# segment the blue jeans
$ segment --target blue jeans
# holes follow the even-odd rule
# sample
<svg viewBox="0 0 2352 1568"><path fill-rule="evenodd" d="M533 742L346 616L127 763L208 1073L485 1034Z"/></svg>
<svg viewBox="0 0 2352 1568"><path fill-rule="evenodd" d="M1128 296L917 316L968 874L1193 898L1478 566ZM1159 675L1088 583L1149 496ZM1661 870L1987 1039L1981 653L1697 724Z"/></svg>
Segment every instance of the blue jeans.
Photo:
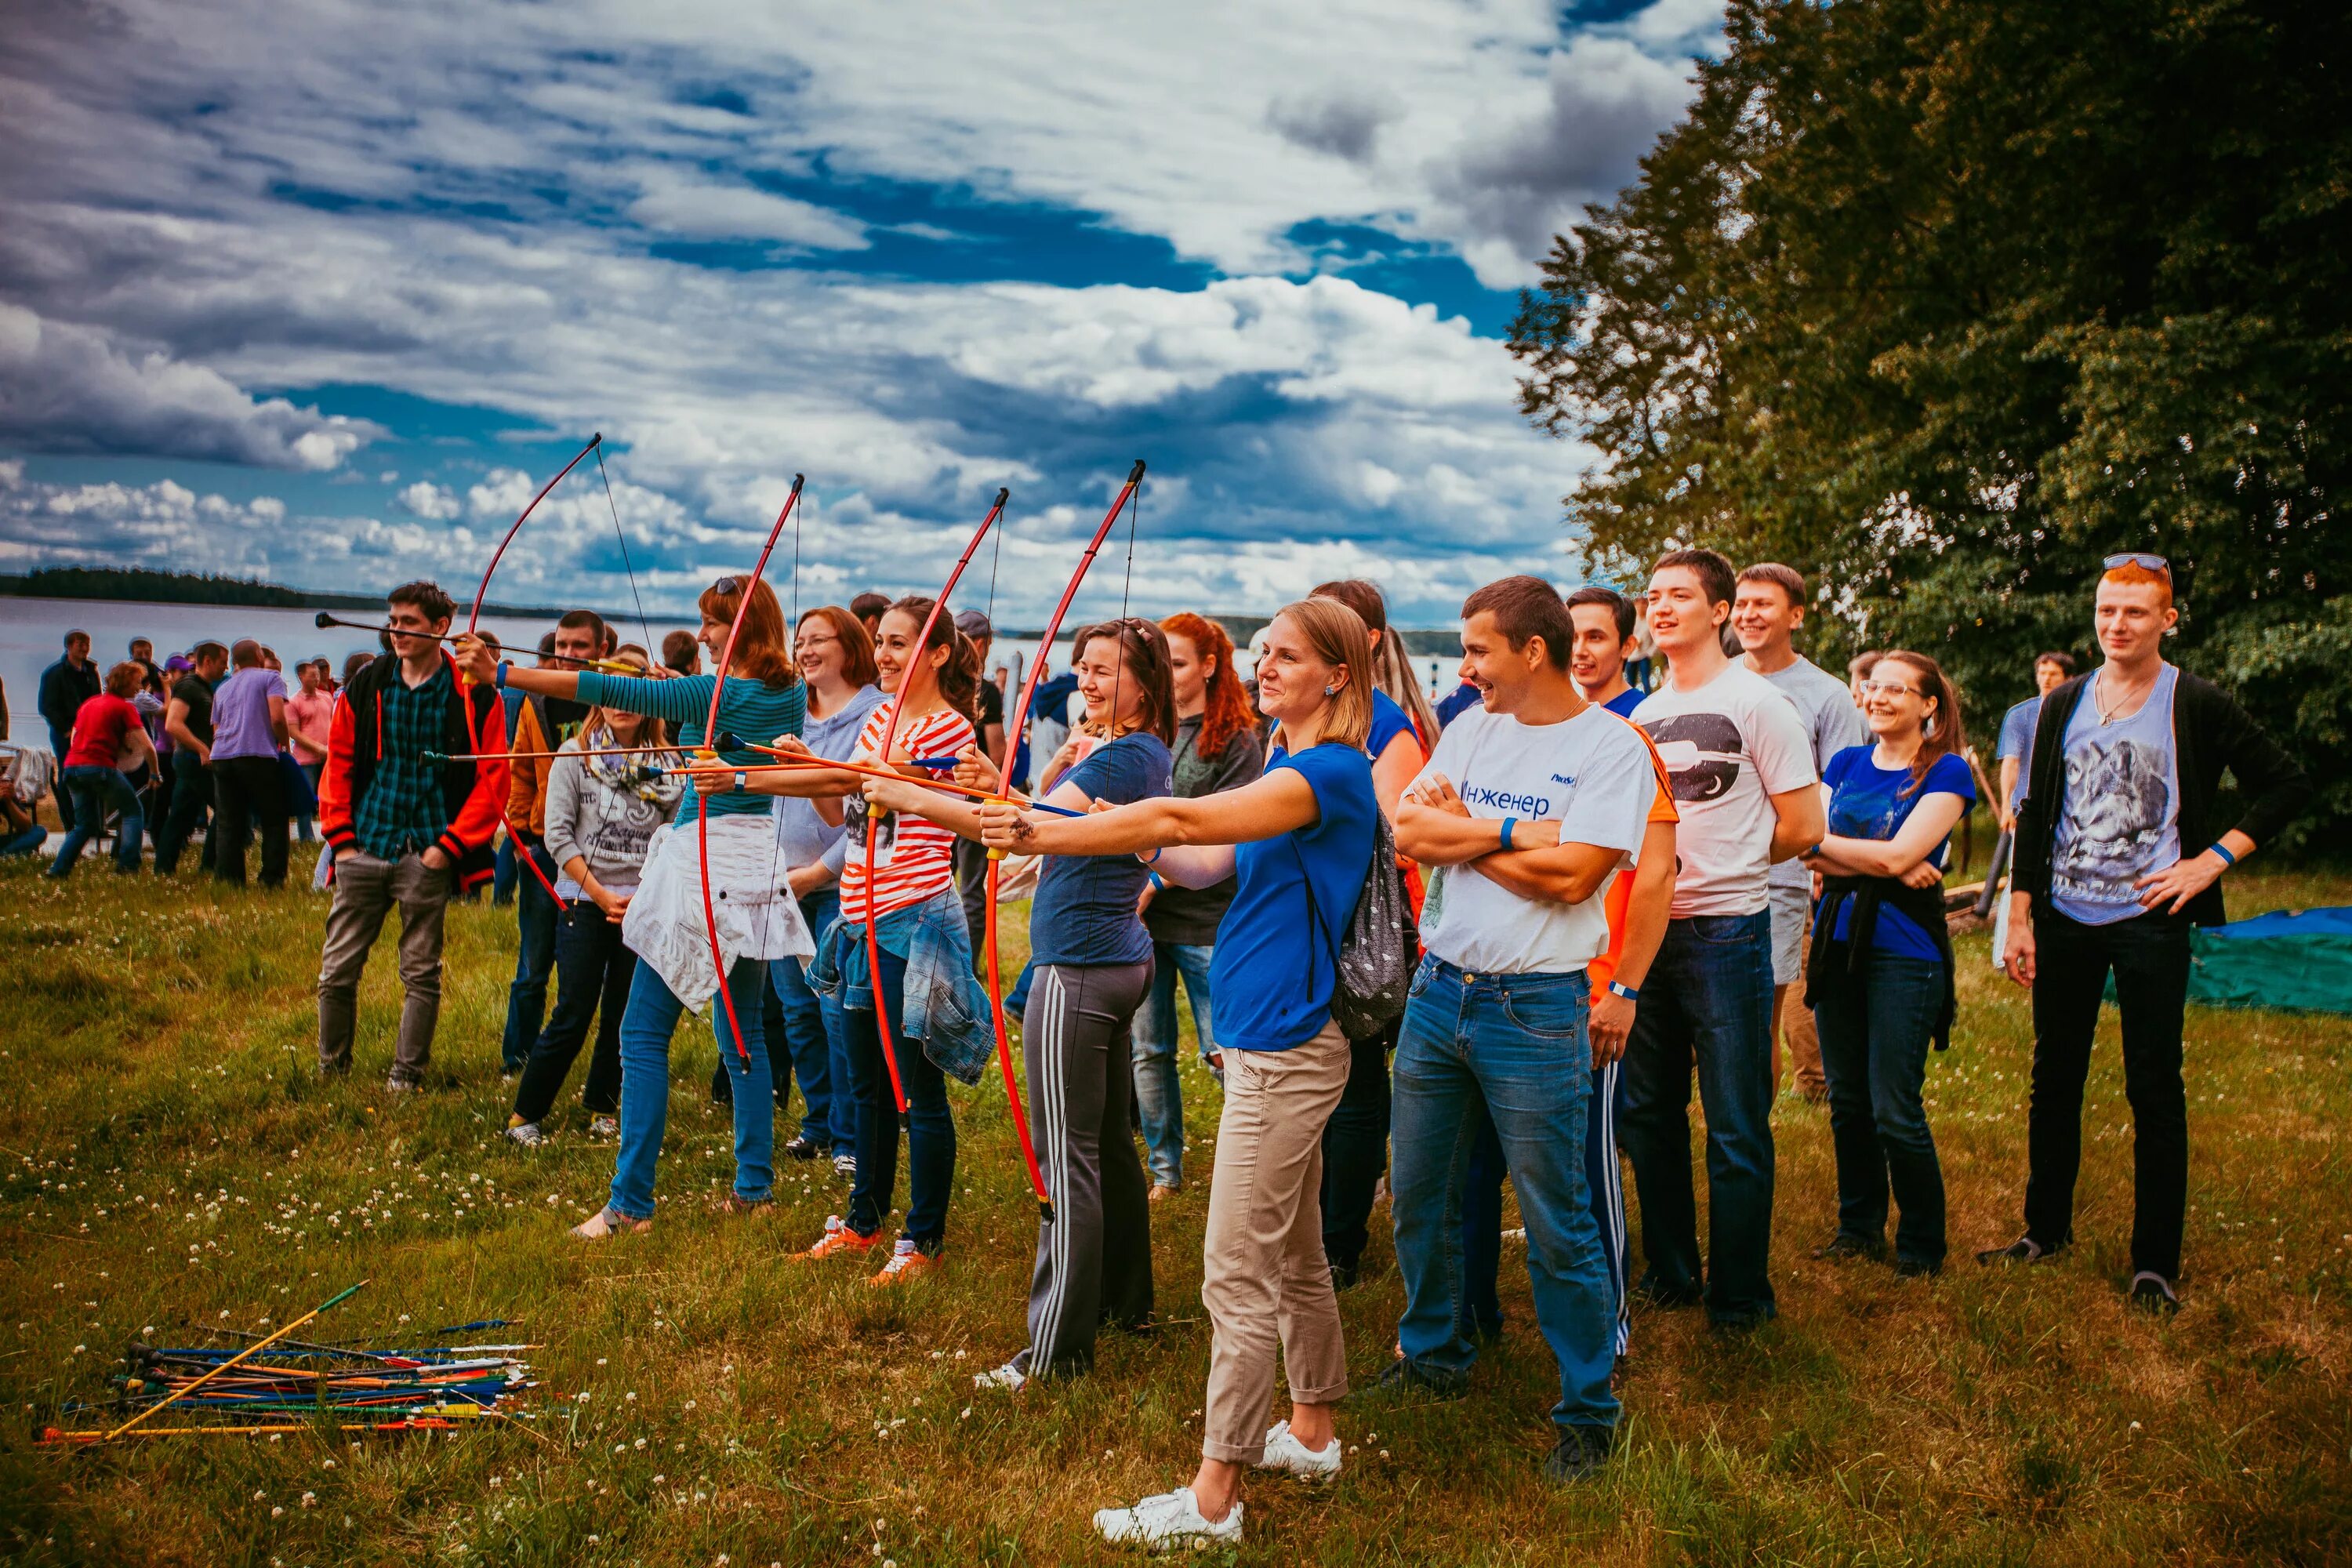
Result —
<svg viewBox="0 0 2352 1568"><path fill-rule="evenodd" d="M0 840L0 858L28 857L39 850L46 842L47 831L36 822L33 826Z"/></svg>
<svg viewBox="0 0 2352 1568"><path fill-rule="evenodd" d="M519 952L516 971L510 985L502 1047L502 1070L509 1073L520 1071L529 1058L545 1021L547 987L553 970L559 910L541 882L524 870L518 894ZM556 874L552 858L543 847L532 846L526 852L551 883Z"/></svg>
<svg viewBox="0 0 2352 1568"><path fill-rule="evenodd" d="M609 1202L612 1208L635 1220L653 1217L656 1169L667 1127L671 1037L685 1006L652 966L640 963L635 971L620 1029L622 1086L619 1147ZM732 1074L737 1196L750 1202L765 1201L772 1196L773 1098L765 1039L759 1029L745 1026L740 1051L726 1031L724 1005L715 994L709 1004L721 1061ZM731 966L728 984L740 1009L751 1012L753 1021L766 981L763 963L746 958Z"/></svg>
<svg viewBox="0 0 2352 1568"><path fill-rule="evenodd" d="M1941 963L1875 950L1868 957L1863 986L1844 975L1818 977L1813 984L1822 1002L1814 1010L1828 1093L1839 1196L1839 1233L1876 1249L1884 1245L1890 1194L1901 1211L1895 1242L1897 1258L1937 1267L1946 1254L1945 1193L1937 1150L1925 1114L1922 1095L1927 1052L1944 994Z"/></svg>
<svg viewBox="0 0 2352 1568"><path fill-rule="evenodd" d="M783 1010L786 1046L793 1073L798 1077L804 1103L799 1135L825 1152L849 1152L855 1141L853 1109L847 1094L847 1030L838 1005L811 989L803 960L788 957L770 963L772 985ZM827 887L799 900L799 906L814 939L820 940L840 916L837 890ZM783 1088L785 1075L778 1073L778 1087Z"/></svg>
<svg viewBox="0 0 2352 1568"><path fill-rule="evenodd" d="M1659 1300L1691 1302L1704 1297L1710 1321L1726 1327L1749 1327L1778 1313L1768 1271L1775 1163L1769 1113L1773 1094L1770 1046L1772 992L1769 913L1673 919L1647 977L1622 1064L1626 1088L1619 1139L1633 1171L1647 1267L1642 1288ZM1694 1058L1706 1127L1706 1162L1710 1196L1708 1261L1703 1269L1697 1238L1687 1115Z"/></svg>
<svg viewBox="0 0 2352 1568"><path fill-rule="evenodd" d="M1034 974L1036 966L1034 961L1026 962L1003 1001L1008 1018L1024 1016Z"/></svg>
<svg viewBox="0 0 2352 1568"><path fill-rule="evenodd" d="M522 874L517 863L515 845L510 835L501 835L494 859L492 891L494 906L502 907L513 901L517 879Z"/></svg>
<svg viewBox="0 0 2352 1568"><path fill-rule="evenodd" d="M109 808L121 812L114 861L118 871L135 873L141 868L141 847L145 830L139 798L118 770L104 765L81 765L61 769L60 780L72 805L68 828L48 874L60 879L71 873L88 842L101 830Z"/></svg>
<svg viewBox="0 0 2352 1568"><path fill-rule="evenodd" d="M1559 1365L1562 1394L1551 1415L1559 1427L1612 1427L1620 1408L1609 1384L1614 1363L1616 1307L1601 1234L1591 1212L1585 1172L1585 1140L1592 1079L1587 1026L1589 983L1581 971L1556 974L1472 975L1426 955L1415 974L1393 1069L1391 1205L1406 1302L1397 1335L1405 1357L1418 1366L1459 1376L1476 1360L1475 1345L1463 1331L1465 1270L1461 1243L1463 1195L1485 1106L1514 1183L1528 1238L1528 1264L1538 1326Z"/></svg>
<svg viewBox="0 0 2352 1568"><path fill-rule="evenodd" d="M1616 1135L1618 1111L1622 1096L1621 1062L1612 1062L1591 1070L1591 1090L1588 1102L1584 1165L1591 1209L1601 1233L1616 1311L1615 1352L1622 1357L1628 1351L1631 1253ZM1465 1285L1460 1324L1464 1335L1493 1337L1501 1333L1503 1319L1496 1286L1500 1269L1501 1188L1510 1173L1482 1099L1478 1110L1478 1135L1472 1152L1463 1200L1463 1248Z"/></svg>
<svg viewBox="0 0 2352 1568"><path fill-rule="evenodd" d="M906 959L883 947L880 952L879 991L893 1028L893 1050L909 1107L908 1133L909 1196L903 1235L919 1244L937 1244L943 1237L957 1159L957 1138L942 1072L926 1056L921 1043L903 1034ZM856 1164L846 1223L863 1237L877 1233L895 1196L900 1127L873 1008L856 1008L844 1011L850 1042L850 1077Z"/></svg>
<svg viewBox="0 0 2352 1568"><path fill-rule="evenodd" d="M1181 1186L1184 1139L1177 1055L1180 1039L1175 991L1181 974L1190 1003L1199 1049L1204 1060L1214 1048L1208 977L1213 946L1155 942L1153 979L1133 1025L1133 1084L1150 1177L1155 1184L1171 1188Z"/></svg>

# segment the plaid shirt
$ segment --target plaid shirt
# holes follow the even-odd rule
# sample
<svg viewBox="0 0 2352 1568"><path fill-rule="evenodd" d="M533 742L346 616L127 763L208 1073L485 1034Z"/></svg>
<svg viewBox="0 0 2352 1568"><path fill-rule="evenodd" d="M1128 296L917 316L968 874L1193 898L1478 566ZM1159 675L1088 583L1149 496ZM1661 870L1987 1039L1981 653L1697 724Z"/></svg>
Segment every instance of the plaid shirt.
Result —
<svg viewBox="0 0 2352 1568"><path fill-rule="evenodd" d="M447 706L457 696L446 664L423 684L412 689L395 674L383 693L383 742L373 775L352 813L352 829L365 852L388 863L432 847L449 826L443 764L425 763L422 753L443 746Z"/></svg>

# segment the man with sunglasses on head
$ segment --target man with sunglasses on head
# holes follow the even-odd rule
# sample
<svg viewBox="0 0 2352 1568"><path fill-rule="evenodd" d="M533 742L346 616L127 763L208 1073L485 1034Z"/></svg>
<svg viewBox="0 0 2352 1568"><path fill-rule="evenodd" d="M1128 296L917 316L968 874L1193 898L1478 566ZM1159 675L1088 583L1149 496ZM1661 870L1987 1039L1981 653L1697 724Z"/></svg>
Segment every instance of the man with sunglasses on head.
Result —
<svg viewBox="0 0 2352 1568"><path fill-rule="evenodd" d="M2130 552L2107 557L2095 596L2095 627L2104 663L2043 698L2015 828L2012 903L2003 967L2032 992L2035 1031L2024 1234L2010 1245L1979 1253L1979 1262L2040 1262L2069 1245L2081 1147L2082 1098L2095 1025L2110 970L2119 1003L2126 1089L2133 1112L2136 1195L2129 1299L2134 1306L2167 1315L2176 1311L2188 1160L2182 1039L2191 926L2223 922L2221 876L2293 820L2312 794L2306 776L2225 691L2163 660L2160 642L2179 622L2171 569L2163 557ZM2221 832L2217 791L2226 769L2248 804L2235 826Z"/></svg>

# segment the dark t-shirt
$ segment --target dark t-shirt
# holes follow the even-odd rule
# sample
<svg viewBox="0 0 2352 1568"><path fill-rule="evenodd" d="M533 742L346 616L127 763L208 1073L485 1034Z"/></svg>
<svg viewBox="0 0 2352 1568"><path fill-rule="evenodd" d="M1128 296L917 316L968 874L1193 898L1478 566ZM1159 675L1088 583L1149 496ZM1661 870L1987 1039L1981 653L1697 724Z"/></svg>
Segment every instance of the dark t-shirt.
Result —
<svg viewBox="0 0 2352 1568"><path fill-rule="evenodd" d="M1003 723L1005 700L1003 693L992 681L982 679L978 689L979 721L976 738L984 750L987 742L986 731L991 724L1000 726Z"/></svg>
<svg viewBox="0 0 2352 1568"><path fill-rule="evenodd" d="M1068 965L1103 965L1143 963L1152 957L1151 940L1135 909L1150 872L1130 854L1099 856L1048 856L1044 858L1031 915L1032 958L1034 963ZM1118 805L1169 794L1172 761L1168 748L1154 735L1134 732L1097 748L1064 776L1089 797Z"/></svg>
<svg viewBox="0 0 2352 1568"><path fill-rule="evenodd" d="M185 703L187 710L186 727L207 749L214 742L214 730L212 718L214 689L201 676L190 674L182 677L171 692L173 699Z"/></svg>
<svg viewBox="0 0 2352 1568"><path fill-rule="evenodd" d="M1196 750L1202 719L1198 716L1180 721L1172 766L1172 794L1181 798L1194 798L1255 783L1264 771L1264 755L1255 729L1245 727L1232 736L1218 757L1205 759ZM1235 893L1236 879L1229 878L1207 889L1191 889L1171 883L1159 889L1144 914L1144 922L1154 942L1179 945L1213 946L1218 927Z"/></svg>

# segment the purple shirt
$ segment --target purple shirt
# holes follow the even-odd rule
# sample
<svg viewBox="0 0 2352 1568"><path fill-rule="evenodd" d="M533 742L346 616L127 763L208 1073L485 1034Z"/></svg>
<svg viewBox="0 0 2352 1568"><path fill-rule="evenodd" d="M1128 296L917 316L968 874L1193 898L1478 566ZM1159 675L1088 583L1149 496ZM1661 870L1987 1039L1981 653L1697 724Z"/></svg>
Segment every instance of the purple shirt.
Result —
<svg viewBox="0 0 2352 1568"><path fill-rule="evenodd" d="M284 696L283 676L266 668L257 667L236 671L215 690L213 756L215 762L245 757L274 757L278 749L270 721L269 698Z"/></svg>

